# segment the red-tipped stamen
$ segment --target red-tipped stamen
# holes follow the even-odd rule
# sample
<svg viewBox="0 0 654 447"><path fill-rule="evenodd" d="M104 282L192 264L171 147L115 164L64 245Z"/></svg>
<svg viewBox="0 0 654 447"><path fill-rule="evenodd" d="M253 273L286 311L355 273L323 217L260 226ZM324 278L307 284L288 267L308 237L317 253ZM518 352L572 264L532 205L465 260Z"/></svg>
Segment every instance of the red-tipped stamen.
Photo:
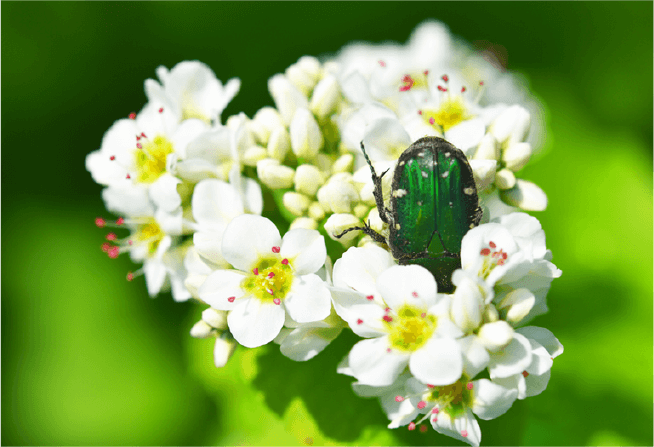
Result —
<svg viewBox="0 0 654 447"><path fill-rule="evenodd" d="M117 258L120 252L119 249L120 248L116 246L112 246L107 252L109 258L113 259Z"/></svg>
<svg viewBox="0 0 654 447"><path fill-rule="evenodd" d="M95 220L95 225L99 227L99 228L103 228L106 224L106 223L105 219L101 218L102 217L97 217Z"/></svg>
<svg viewBox="0 0 654 447"><path fill-rule="evenodd" d="M235 301L235 296L232 296L227 298L228 302L230 302L230 303Z"/></svg>
<svg viewBox="0 0 654 447"><path fill-rule="evenodd" d="M273 300L274 304L279 305L281 304L281 300L278 298L276 298Z"/></svg>
<svg viewBox="0 0 654 447"><path fill-rule="evenodd" d="M273 246L272 248L272 252L275 253L279 253L280 251L280 247L276 246Z"/></svg>
<svg viewBox="0 0 654 447"><path fill-rule="evenodd" d="M115 241L117 238L116 234L112 232L112 233L107 234L106 239L109 241Z"/></svg>
<svg viewBox="0 0 654 447"><path fill-rule="evenodd" d="M410 422L408 426L408 430L411 431L415 430L416 426L416 425L414 422Z"/></svg>
<svg viewBox="0 0 654 447"><path fill-rule="evenodd" d="M404 401L404 397L399 395L398 394L395 398L396 403L397 402L401 402Z"/></svg>
<svg viewBox="0 0 654 447"><path fill-rule="evenodd" d="M137 113L133 112L128 115L129 119L134 120L136 118L136 114Z"/></svg>

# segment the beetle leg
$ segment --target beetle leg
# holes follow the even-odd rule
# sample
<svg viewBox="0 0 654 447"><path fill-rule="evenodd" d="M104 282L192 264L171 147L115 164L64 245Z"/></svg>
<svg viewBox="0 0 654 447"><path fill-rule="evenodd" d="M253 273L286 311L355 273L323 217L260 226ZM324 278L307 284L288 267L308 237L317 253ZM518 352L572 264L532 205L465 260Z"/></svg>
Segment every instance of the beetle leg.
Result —
<svg viewBox="0 0 654 447"><path fill-rule="evenodd" d="M376 242L383 244L387 244L385 237L371 228L369 222L368 223L364 223L364 227L352 227L345 230L337 235L333 235L337 238L340 238L347 233L351 231L357 230L362 231L367 235L368 235Z"/></svg>
<svg viewBox="0 0 654 447"><path fill-rule="evenodd" d="M373 194L375 199L376 205L379 212L380 218L384 223L391 224L392 219L390 211L384 205L382 187L382 179L384 175L388 172L388 170L384 171L380 176L377 176L376 172L365 150L364 145L362 140L360 144L366 161L369 166L371 173L374 186Z"/></svg>

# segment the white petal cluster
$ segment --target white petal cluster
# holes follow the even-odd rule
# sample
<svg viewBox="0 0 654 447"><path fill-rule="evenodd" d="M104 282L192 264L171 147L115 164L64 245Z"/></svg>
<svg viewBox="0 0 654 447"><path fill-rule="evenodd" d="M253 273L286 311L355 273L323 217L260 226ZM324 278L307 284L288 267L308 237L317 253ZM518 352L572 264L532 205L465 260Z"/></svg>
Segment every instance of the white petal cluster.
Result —
<svg viewBox="0 0 654 447"><path fill-rule="evenodd" d="M120 239L112 231L102 248L112 259L125 252L143 267L127 276L144 275L150 297L170 288L176 302L193 298L207 307L190 332L193 337L215 339L214 360L216 367L224 366L239 345L252 349L275 341L283 355L300 362L315 357L346 328L361 336L335 370L357 380L351 385L358 396L377 396L390 421L389 428L427 429L426 421L439 432L476 446L482 441L478 419L494 419L507 411L514 401L542 393L549 382L553 361L564 347L548 329L526 325L548 310L546 299L552 280L562 275L545 244L545 234L538 219L521 211L545 211L548 198L538 186L520 177L520 170L530 161L542 134L540 110L519 77L497 69L500 59L477 54L451 36L444 25L429 20L418 26L406 45L351 44L327 61L306 55L267 82L274 105L260 108L251 118L240 112L221 121L221 115L241 86L237 77L224 84L202 62L188 61L155 70L159 79L144 81L148 101L142 110L116 122L104 135L100 149L89 154L85 163L94 180L104 187L103 196L107 209L122 216L112 224L98 217L96 225L129 229L130 235ZM392 184L398 158L413 142L428 135L443 138L462 150L471 165L482 214L454 250L440 255L462 261L451 277L452 293L443 293L431 271L418 264L433 251L399 254L391 231L410 223L391 208L391 199L408 192Z"/></svg>

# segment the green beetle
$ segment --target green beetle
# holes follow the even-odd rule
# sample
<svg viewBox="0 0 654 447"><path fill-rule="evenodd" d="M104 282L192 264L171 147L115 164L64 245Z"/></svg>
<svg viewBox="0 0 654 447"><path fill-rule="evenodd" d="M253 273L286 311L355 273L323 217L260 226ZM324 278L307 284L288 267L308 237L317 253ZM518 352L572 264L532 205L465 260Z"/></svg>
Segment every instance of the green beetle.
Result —
<svg viewBox="0 0 654 447"><path fill-rule="evenodd" d="M361 142L361 147L372 174L374 186L374 195L381 220L389 225L389 240L368 226L350 228L335 236L340 237L350 231L359 230L369 235L377 242L386 244L400 264L418 264L428 269L437 281L439 292L452 292L454 288L451 282L452 273L461 266L460 254L462 237L472 228L478 225L482 216L472 170L463 152L442 138L434 137L425 137L411 144L400 156L393 177L389 210L384 205L381 182L383 176L387 171L377 176Z"/></svg>

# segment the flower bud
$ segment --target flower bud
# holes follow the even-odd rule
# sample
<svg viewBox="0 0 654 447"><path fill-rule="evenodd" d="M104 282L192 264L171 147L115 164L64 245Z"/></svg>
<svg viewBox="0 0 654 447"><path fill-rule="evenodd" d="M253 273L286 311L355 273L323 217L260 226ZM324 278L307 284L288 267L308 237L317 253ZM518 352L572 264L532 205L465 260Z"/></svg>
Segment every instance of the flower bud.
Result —
<svg viewBox="0 0 654 447"><path fill-rule="evenodd" d="M508 169L504 168L499 171L495 174L495 184L499 189L504 190L512 188L516 183L516 178L512 171Z"/></svg>
<svg viewBox="0 0 654 447"><path fill-rule="evenodd" d="M321 64L319 60L315 57L311 56L302 56L297 61L296 65L302 69L305 74L311 77L315 81L319 81L321 74Z"/></svg>
<svg viewBox="0 0 654 447"><path fill-rule="evenodd" d="M523 288L510 291L500 302L498 307L506 311L506 321L514 325L518 323L529 314L535 303L535 296L528 289Z"/></svg>
<svg viewBox="0 0 654 447"><path fill-rule="evenodd" d="M340 98L340 92L337 81L335 76L331 75L326 75L316 86L311 97L310 106L311 111L319 118L324 118L332 114L336 111L336 107Z"/></svg>
<svg viewBox="0 0 654 447"><path fill-rule="evenodd" d="M370 209L370 207L366 205L362 204L359 204L355 206L353 210L354 214L357 218L362 219L367 215Z"/></svg>
<svg viewBox="0 0 654 447"><path fill-rule="evenodd" d="M258 141L263 144L267 143L272 130L279 127L286 127L279 113L276 109L267 106L262 108L256 112L250 126Z"/></svg>
<svg viewBox="0 0 654 447"><path fill-rule="evenodd" d="M371 209L366 219L370 226L373 230L379 233L383 233L385 229L384 226L384 222L380 219L379 211L376 206Z"/></svg>
<svg viewBox="0 0 654 447"><path fill-rule="evenodd" d="M514 105L504 110L494 121L490 127L490 131L498 142L502 144L506 142L515 143L523 141L528 133L530 122L529 112L524 108L518 105Z"/></svg>
<svg viewBox="0 0 654 447"><path fill-rule="evenodd" d="M340 238L336 238L335 236L341 233L346 229L357 226L361 226L361 221L351 214L340 213L342 214L332 214L324 224L325 229L329 237L334 240L341 242L343 245L347 245L360 235L360 231L352 231L347 233Z"/></svg>
<svg viewBox="0 0 654 447"><path fill-rule="evenodd" d="M478 328L481 323L484 306L484 297L477 282L472 278L461 270L454 271L453 281L457 286L452 298L450 313L453 322L461 329L465 332L469 333Z"/></svg>
<svg viewBox="0 0 654 447"><path fill-rule="evenodd" d="M515 206L527 211L542 211L546 209L547 205L547 197L540 187L531 182L517 178L514 188L508 190L500 191L500 196L503 202L509 205Z"/></svg>
<svg viewBox="0 0 654 447"><path fill-rule="evenodd" d="M195 338L208 338L212 334L213 328L206 322L204 320L200 320L193 326L190 332L190 335Z"/></svg>
<svg viewBox="0 0 654 447"><path fill-rule="evenodd" d="M499 160L500 156L499 148L496 140L492 133L486 133L481 140L477 149L474 155L473 159L478 160Z"/></svg>
<svg viewBox="0 0 654 447"><path fill-rule="evenodd" d="M277 160L267 158L257 162L257 175L262 183L272 189L290 188L293 184L293 180L295 173L293 169L287 166L281 165L279 161Z"/></svg>
<svg viewBox="0 0 654 447"><path fill-rule="evenodd" d="M472 169L475 182L478 192L486 190L494 183L497 165L497 161L493 160L470 160L470 165Z"/></svg>
<svg viewBox="0 0 654 447"><path fill-rule="evenodd" d="M324 184L324 177L318 168L310 164L303 164L298 166L295 173L294 182L296 191L300 192L308 196L313 197L321 186Z"/></svg>
<svg viewBox="0 0 654 447"><path fill-rule="evenodd" d="M319 202L314 202L309 206L308 213L309 217L317 221L321 221L325 216L325 212L323 208L320 204Z"/></svg>
<svg viewBox="0 0 654 447"><path fill-rule="evenodd" d="M286 125L290 124L298 108L308 108L308 102L306 97L282 74L277 74L268 80L268 88L278 110L283 120Z"/></svg>
<svg viewBox="0 0 654 447"><path fill-rule="evenodd" d="M215 344L214 349L214 360L215 366L219 368L223 367L232 356L236 346L236 341L222 338L218 337Z"/></svg>
<svg viewBox="0 0 654 447"><path fill-rule="evenodd" d="M296 192L288 191L283 196L283 204L285 208L295 216L302 216L306 212L308 208L312 201L305 195Z"/></svg>
<svg viewBox="0 0 654 447"><path fill-rule="evenodd" d="M307 73L297 64L293 64L286 69L285 74L289 80L304 96L308 97L310 94L315 84L315 80Z"/></svg>
<svg viewBox="0 0 654 447"><path fill-rule="evenodd" d="M290 131L291 147L296 156L299 158L314 159L318 152L322 148L324 141L320 128L313 115L307 108L298 108L294 116L290 125Z"/></svg>
<svg viewBox="0 0 654 447"><path fill-rule="evenodd" d="M343 175L338 174L333 176L325 185L318 190L317 195L318 200L325 210L335 213L347 213L352 210L353 202L359 201L359 196L357 191L353 184L345 180Z"/></svg>
<svg viewBox="0 0 654 447"><path fill-rule="evenodd" d="M526 142L512 143L508 148L504 150L503 159L507 168L515 172L523 168L529 160L531 155L531 145Z"/></svg>
<svg viewBox="0 0 654 447"><path fill-rule="evenodd" d="M206 309L202 312L202 320L204 321L212 327L216 329L223 330L227 329L227 312L214 309L210 307Z"/></svg>
<svg viewBox="0 0 654 447"><path fill-rule="evenodd" d="M280 162L283 161L290 148L290 137L285 127L280 126L273 129L270 133L267 149L267 153L269 157L279 160Z"/></svg>
<svg viewBox="0 0 654 447"><path fill-rule="evenodd" d="M479 329L478 336L483 345L491 352L496 352L507 346L513 338L513 328L506 322L502 320L501 320L485 324Z"/></svg>
<svg viewBox="0 0 654 447"><path fill-rule="evenodd" d="M304 229L317 230L318 224L314 219L307 217L297 217L290 225L290 230L300 228Z"/></svg>
<svg viewBox="0 0 654 447"><path fill-rule="evenodd" d="M249 147L244 151L242 159L243 164L247 166L256 166L259 161L265 159L267 156L267 150L260 146L254 145Z"/></svg>
<svg viewBox="0 0 654 447"><path fill-rule="evenodd" d="M338 158L334 163L332 167L332 172L336 173L345 172L349 173L352 169L354 161L354 157L351 153L346 153Z"/></svg>

